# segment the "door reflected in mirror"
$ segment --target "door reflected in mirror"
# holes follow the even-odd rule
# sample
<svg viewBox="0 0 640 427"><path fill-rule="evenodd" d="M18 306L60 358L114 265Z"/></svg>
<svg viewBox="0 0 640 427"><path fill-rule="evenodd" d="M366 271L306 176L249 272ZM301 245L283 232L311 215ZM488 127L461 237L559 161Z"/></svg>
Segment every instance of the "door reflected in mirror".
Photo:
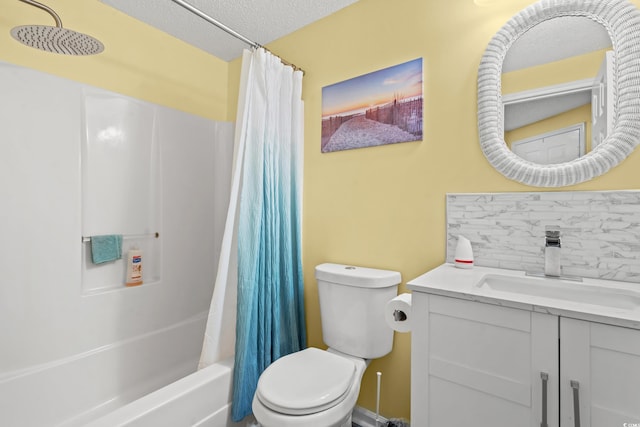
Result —
<svg viewBox="0 0 640 427"><path fill-rule="evenodd" d="M614 110L613 54L611 40L605 27L593 20L582 16L562 16L540 22L523 34L510 46L503 63L501 84L504 109L504 139L508 147L523 159L539 164L558 164L573 160L589 152L605 139L613 128Z"/></svg>

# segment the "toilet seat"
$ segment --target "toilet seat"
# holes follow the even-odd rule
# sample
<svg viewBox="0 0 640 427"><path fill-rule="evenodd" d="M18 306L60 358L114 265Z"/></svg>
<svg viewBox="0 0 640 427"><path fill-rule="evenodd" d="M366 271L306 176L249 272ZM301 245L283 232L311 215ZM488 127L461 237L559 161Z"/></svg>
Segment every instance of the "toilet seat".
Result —
<svg viewBox="0 0 640 427"><path fill-rule="evenodd" d="M326 351L315 348L310 348L282 357L270 365L260 377L256 391L256 396L262 404L272 410L283 414L294 415L305 415L323 411L336 405L346 398L353 383L356 370L355 363L351 360Z"/></svg>

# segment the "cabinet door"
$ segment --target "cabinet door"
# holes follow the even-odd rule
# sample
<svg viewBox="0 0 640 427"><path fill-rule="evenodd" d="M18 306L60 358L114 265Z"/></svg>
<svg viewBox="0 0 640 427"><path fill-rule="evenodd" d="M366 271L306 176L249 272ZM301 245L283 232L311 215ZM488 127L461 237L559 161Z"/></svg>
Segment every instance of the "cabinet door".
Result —
<svg viewBox="0 0 640 427"><path fill-rule="evenodd" d="M561 388L561 427L595 427L640 425L640 331L626 328L570 319L562 318L560 324L561 364L560 368Z"/></svg>
<svg viewBox="0 0 640 427"><path fill-rule="evenodd" d="M540 427L543 408L542 400L543 390L541 372L548 373L546 407L549 427L557 427L558 414L557 375L558 366L557 317L510 308L431 295L418 297L417 306L414 293L414 314L417 307L424 307L427 315L418 316L420 324L415 324L411 344L416 346L412 354L412 393L421 393L412 397L412 423L419 426L438 427L470 426L513 427Z"/></svg>

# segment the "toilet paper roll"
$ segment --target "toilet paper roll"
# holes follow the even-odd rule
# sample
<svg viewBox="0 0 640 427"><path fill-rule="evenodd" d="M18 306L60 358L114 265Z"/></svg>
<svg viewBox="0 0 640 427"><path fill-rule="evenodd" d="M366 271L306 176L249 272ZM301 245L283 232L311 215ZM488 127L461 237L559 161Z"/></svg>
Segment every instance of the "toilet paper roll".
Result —
<svg viewBox="0 0 640 427"><path fill-rule="evenodd" d="M412 323L412 317L411 313L412 305L412 298L410 293L402 293L388 302L385 309L385 318L388 325L394 330L400 332L407 332L411 331Z"/></svg>

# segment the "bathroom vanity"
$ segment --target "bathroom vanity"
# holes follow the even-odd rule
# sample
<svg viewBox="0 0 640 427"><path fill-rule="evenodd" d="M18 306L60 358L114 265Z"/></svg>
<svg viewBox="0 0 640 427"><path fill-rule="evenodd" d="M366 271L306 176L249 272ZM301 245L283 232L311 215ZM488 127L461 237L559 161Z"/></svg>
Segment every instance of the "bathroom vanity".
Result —
<svg viewBox="0 0 640 427"><path fill-rule="evenodd" d="M586 279L581 282L527 276L524 272L482 267L465 270L456 268L451 264L444 264L407 283L412 292L413 331L412 341L411 421L413 425L424 427L466 426L493 427L573 427L640 426L640 285L633 283Z"/></svg>

